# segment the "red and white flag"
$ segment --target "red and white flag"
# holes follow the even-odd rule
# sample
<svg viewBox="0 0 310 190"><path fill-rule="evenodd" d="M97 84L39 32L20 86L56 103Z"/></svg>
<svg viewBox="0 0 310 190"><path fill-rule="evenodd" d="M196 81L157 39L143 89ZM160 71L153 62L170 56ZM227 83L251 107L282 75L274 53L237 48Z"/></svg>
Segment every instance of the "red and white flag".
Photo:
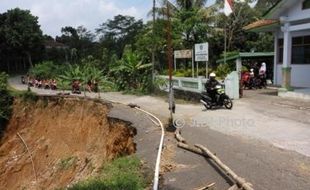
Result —
<svg viewBox="0 0 310 190"><path fill-rule="evenodd" d="M224 6L224 12L226 16L229 16L233 11L233 0L223 0L225 1Z"/></svg>

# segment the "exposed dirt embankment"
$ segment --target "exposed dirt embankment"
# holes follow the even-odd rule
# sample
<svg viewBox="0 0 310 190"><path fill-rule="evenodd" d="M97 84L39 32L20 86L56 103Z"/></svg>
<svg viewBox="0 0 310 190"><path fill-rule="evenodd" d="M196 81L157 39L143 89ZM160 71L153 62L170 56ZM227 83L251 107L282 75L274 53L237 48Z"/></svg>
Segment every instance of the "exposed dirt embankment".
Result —
<svg viewBox="0 0 310 190"><path fill-rule="evenodd" d="M130 126L130 124L123 121L107 117L111 105L105 103L87 100L63 98L41 97L37 102L24 102L20 100L15 100L13 114L4 135L0 143L0 189L52 189L66 186L85 178L96 174L104 162L112 159L120 155L126 155L134 153L136 149L133 138L136 133L136 129ZM35 172L34 172L31 160L26 148L21 139L17 134L20 134L28 146L33 158Z"/></svg>

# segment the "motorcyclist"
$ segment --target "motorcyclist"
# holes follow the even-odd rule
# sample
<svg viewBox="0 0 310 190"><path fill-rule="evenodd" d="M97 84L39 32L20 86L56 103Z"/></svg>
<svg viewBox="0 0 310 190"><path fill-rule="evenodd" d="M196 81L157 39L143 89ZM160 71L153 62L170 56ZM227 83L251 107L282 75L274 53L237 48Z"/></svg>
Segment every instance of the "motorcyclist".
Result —
<svg viewBox="0 0 310 190"><path fill-rule="evenodd" d="M211 73L209 77L209 79L206 84L205 87L207 92L209 96L212 100L213 103L217 102L216 101L216 97L217 91L216 86L221 84L216 80L216 75L215 73Z"/></svg>

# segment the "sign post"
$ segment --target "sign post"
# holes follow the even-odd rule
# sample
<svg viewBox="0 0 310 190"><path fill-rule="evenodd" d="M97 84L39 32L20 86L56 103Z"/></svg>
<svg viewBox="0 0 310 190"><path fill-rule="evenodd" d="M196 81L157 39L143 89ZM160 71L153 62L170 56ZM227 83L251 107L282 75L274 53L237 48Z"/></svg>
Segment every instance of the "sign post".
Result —
<svg viewBox="0 0 310 190"><path fill-rule="evenodd" d="M191 59L193 58L193 54L192 50L191 50L185 49L187 50L178 50L174 51L174 68L175 72L177 68L177 62L176 64L177 59Z"/></svg>
<svg viewBox="0 0 310 190"><path fill-rule="evenodd" d="M195 71L194 66L194 55L193 57L194 53L194 51L192 48L192 78L196 77L195 76L195 72L194 69Z"/></svg>
<svg viewBox="0 0 310 190"><path fill-rule="evenodd" d="M207 43L202 43L198 44L195 44L195 61L197 62L206 62L206 78L208 78L208 65L209 57L209 53L208 48L209 50L209 44ZM198 75L198 63L197 64L197 77Z"/></svg>

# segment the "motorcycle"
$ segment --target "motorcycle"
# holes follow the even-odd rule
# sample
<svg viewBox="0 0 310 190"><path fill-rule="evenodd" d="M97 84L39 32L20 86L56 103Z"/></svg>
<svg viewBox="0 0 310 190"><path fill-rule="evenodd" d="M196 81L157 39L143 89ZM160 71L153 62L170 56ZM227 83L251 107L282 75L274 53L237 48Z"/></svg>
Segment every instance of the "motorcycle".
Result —
<svg viewBox="0 0 310 190"><path fill-rule="evenodd" d="M218 85L215 87L217 91L216 98L215 96L216 100L217 101L213 102L212 99L208 94L204 93L201 94L201 99L200 101L204 106L207 110L210 109L212 109L214 107L223 107L223 106L227 109L232 109L233 105L233 103L229 96L225 94L225 92L224 85Z"/></svg>
<svg viewBox="0 0 310 190"><path fill-rule="evenodd" d="M251 77L249 73L247 72L246 72L242 74L241 79L242 88L245 89L259 89L266 88L266 83L265 85L263 76Z"/></svg>
<svg viewBox="0 0 310 190"><path fill-rule="evenodd" d="M81 94L80 88L80 84L78 80L75 80L72 84L72 92L71 90L72 94Z"/></svg>

